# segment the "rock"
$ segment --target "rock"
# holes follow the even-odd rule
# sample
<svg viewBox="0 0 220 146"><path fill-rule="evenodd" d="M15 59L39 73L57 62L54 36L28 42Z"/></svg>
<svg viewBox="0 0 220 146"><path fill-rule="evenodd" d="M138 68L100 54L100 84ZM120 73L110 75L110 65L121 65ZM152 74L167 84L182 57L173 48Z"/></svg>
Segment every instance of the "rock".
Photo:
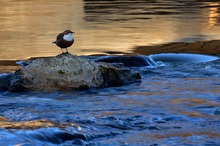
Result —
<svg viewBox="0 0 220 146"><path fill-rule="evenodd" d="M18 91L41 90L56 90L79 89L84 89L96 87L105 87L126 85L132 83L141 81L141 77L140 77L139 73L135 73L128 69L124 68L117 68L108 63L102 64L104 63L96 63L95 61L88 59L75 56L68 53L64 53L54 57L45 58L41 58L34 60L28 65L18 70L12 75L10 84L9 89L12 91Z"/></svg>
<svg viewBox="0 0 220 146"><path fill-rule="evenodd" d="M3 90L8 90L10 83L11 74L10 74L2 73L4 74L0 74L0 91Z"/></svg>
<svg viewBox="0 0 220 146"><path fill-rule="evenodd" d="M26 60L22 61L24 60L20 60L16 62L16 64L22 66L23 67L28 65L32 62L30 60Z"/></svg>
<svg viewBox="0 0 220 146"><path fill-rule="evenodd" d="M145 56L105 56L103 57L98 57L100 58L96 59L96 62L100 62L113 63L124 63L122 64L126 67L136 67L153 66L157 66L157 63L150 59L149 57Z"/></svg>
<svg viewBox="0 0 220 146"><path fill-rule="evenodd" d="M218 108L214 111L214 115L220 115L220 108Z"/></svg>

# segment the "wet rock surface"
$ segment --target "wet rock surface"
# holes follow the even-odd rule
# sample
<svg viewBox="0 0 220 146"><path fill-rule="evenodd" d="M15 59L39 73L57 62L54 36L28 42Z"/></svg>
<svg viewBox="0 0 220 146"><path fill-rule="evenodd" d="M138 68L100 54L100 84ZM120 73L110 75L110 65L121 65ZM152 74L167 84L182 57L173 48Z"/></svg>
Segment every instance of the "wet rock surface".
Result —
<svg viewBox="0 0 220 146"><path fill-rule="evenodd" d="M9 74L3 73L5 74L1 74L0 77L0 90L8 90L8 89L10 82L11 74Z"/></svg>
<svg viewBox="0 0 220 146"><path fill-rule="evenodd" d="M124 66L129 67L139 67L148 66L152 65L148 62L147 57L141 56L106 56L102 57L98 57L100 58L96 59L96 62L100 62L113 63L122 63Z"/></svg>
<svg viewBox="0 0 220 146"><path fill-rule="evenodd" d="M117 68L110 64L104 63L97 63L92 60L71 55L72 54L67 53L61 54L55 57L41 58L34 60L28 65L23 67L15 72L11 77L10 81L9 90L14 91L42 90L56 90L79 89L84 89L96 87L102 87L117 86L126 85L131 83L140 82L141 78L139 74L135 73L128 69L123 67Z"/></svg>

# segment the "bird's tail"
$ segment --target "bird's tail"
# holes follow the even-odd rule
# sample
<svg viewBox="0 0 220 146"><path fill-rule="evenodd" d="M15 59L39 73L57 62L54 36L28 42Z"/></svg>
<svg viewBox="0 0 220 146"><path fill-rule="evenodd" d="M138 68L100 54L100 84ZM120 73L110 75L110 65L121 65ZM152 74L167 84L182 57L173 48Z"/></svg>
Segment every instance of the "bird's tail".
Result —
<svg viewBox="0 0 220 146"><path fill-rule="evenodd" d="M52 44L55 43L56 45L56 41L52 42Z"/></svg>

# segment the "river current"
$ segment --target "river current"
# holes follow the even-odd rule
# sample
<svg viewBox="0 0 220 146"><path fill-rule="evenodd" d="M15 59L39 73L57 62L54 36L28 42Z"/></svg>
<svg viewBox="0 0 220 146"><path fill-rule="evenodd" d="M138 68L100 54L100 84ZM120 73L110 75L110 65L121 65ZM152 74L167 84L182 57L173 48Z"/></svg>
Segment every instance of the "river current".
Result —
<svg viewBox="0 0 220 146"><path fill-rule="evenodd" d="M43 145L48 146L59 145L63 146L76 145L125 145L170 146L220 146L220 140L220 64L219 59L212 61L198 62L194 61L190 62L185 61L175 62L157 61L158 66L135 67L129 68L141 73L142 82L120 87L102 88L93 88L88 90L66 91L51 91L14 93L7 91L0 91L0 146L7 146L11 145L22 146ZM135 46L149 45L180 41L185 42L197 40L206 40L219 39L219 1L180 0L174 1L170 0L158 1L152 0L148 1L142 0L134 1L123 1L117 0L113 1L67 0L61 1L18 1L2 0L0 4L0 36L1 40L0 47L0 59L4 61L13 60L20 60L30 57L36 57L51 56L59 54L60 50L51 44L59 32L66 28L70 28L76 31L75 39L77 40L70 52L77 55L124 53L131 53ZM1 63L1 73L5 70L7 66ZM14 66L9 66L10 70Z"/></svg>
<svg viewBox="0 0 220 146"><path fill-rule="evenodd" d="M220 109L219 97L220 73L220 62L217 60L212 62L192 63L165 63L159 62L161 65L157 67L152 67L132 68L140 72L142 77L142 82L121 87L101 88L96 88L83 91L65 91L43 92L13 93L9 92L1 92L0 97L0 111L2 118L0 125L2 127L0 133L0 144L3 145L165 145L219 145Z"/></svg>

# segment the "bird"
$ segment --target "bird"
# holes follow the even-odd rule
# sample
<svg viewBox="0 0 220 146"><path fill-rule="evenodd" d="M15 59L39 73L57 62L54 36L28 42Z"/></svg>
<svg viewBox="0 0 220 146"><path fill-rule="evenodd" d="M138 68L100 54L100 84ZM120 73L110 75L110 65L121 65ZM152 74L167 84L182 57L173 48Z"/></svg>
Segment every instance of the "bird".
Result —
<svg viewBox="0 0 220 146"><path fill-rule="evenodd" d="M61 48L62 54L63 52L64 54L63 49L66 49L66 52L68 52L68 49L67 48L71 46L74 42L73 32L74 33L76 33L70 30L66 30L61 33L57 35L56 41L52 42L52 44L54 43L59 47Z"/></svg>

